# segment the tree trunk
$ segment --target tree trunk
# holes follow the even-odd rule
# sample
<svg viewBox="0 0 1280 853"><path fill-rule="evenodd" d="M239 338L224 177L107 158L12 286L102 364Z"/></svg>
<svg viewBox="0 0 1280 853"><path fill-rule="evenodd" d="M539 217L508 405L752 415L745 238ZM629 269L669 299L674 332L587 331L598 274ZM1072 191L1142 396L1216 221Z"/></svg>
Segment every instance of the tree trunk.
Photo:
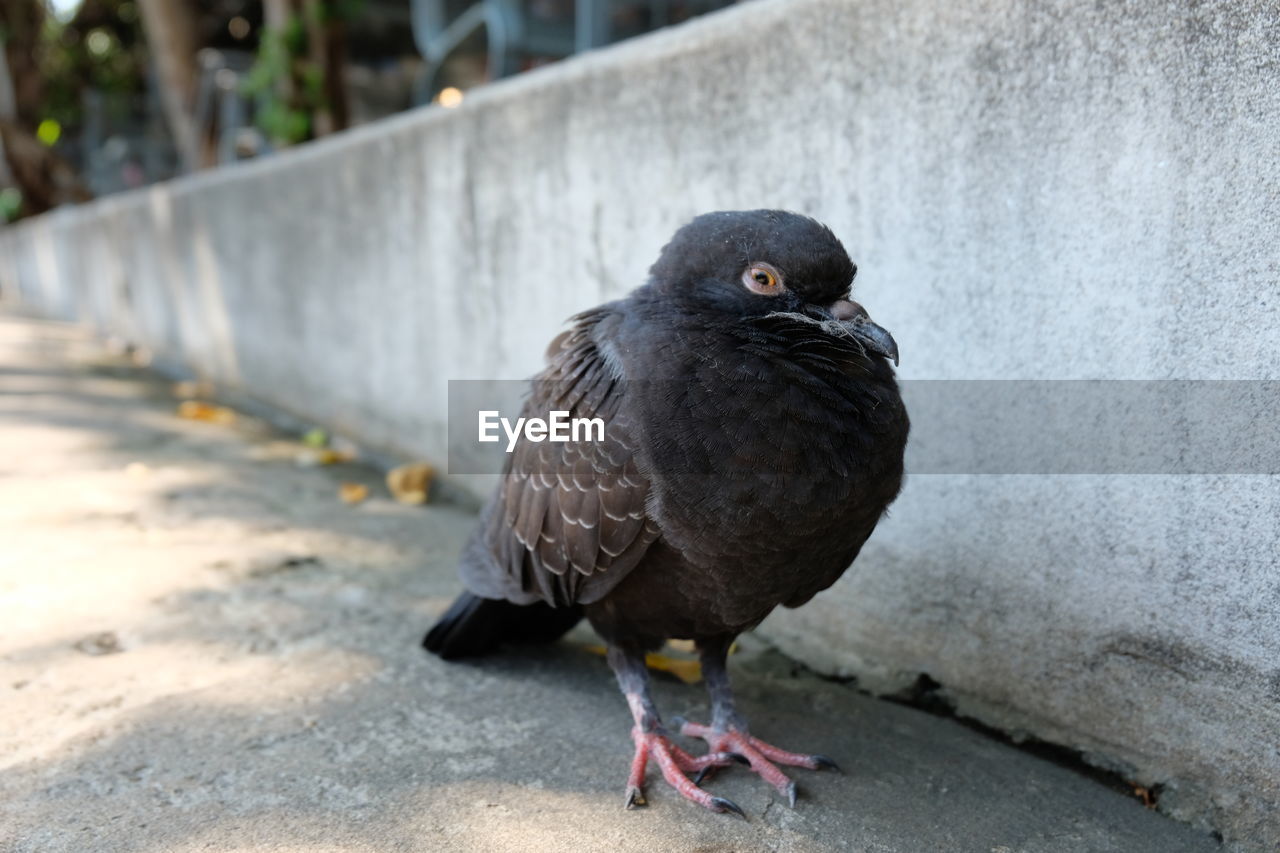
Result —
<svg viewBox="0 0 1280 853"><path fill-rule="evenodd" d="M199 129L195 125L193 107L198 77L196 54L198 46L196 22L192 4L183 0L139 0L149 50L151 54L162 106L184 170L189 172L199 169L203 164Z"/></svg>
<svg viewBox="0 0 1280 853"><path fill-rule="evenodd" d="M39 214L65 202L86 200L92 197L72 167L51 148L41 143L35 135L44 103L44 81L38 59L46 13L43 0L4 0L0 5L0 35L5 39L0 46L0 140L0 146L9 174L22 193L22 214L27 215Z"/></svg>
<svg viewBox="0 0 1280 853"><path fill-rule="evenodd" d="M307 34L308 60L321 71L323 80L322 95L323 101L314 110L312 123L315 137L323 136L346 128L349 123L349 108L346 87L346 43L344 22L326 14L322 0L305 0L303 12Z"/></svg>

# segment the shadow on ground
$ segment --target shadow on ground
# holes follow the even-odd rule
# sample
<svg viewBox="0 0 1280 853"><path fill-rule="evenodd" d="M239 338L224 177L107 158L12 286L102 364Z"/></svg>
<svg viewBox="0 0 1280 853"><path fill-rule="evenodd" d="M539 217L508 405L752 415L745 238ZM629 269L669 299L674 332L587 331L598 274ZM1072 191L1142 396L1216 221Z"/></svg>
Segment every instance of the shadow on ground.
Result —
<svg viewBox="0 0 1280 853"><path fill-rule="evenodd" d="M602 659L584 650L585 636L468 665L448 665L419 651L417 640L455 591L452 563L472 519L457 508L407 508L381 497L352 508L337 500L339 481L380 482L372 470L299 468L271 431L253 421L235 428L178 420L164 384L101 357L93 346L64 330L0 317L0 446L20 448L2 463L0 482L0 625L0 846L17 851L354 850L553 850L1192 851L1217 849L1214 841L1090 780L955 724L818 679L754 642L734 662L743 709L763 738L837 758L846 774L796 772L803 796L794 812L750 774L734 767L706 784L745 807L750 821L702 812L654 781L648 809L626 813L621 802L630 751L628 714ZM665 714L704 715L703 690L660 679L656 695Z"/></svg>

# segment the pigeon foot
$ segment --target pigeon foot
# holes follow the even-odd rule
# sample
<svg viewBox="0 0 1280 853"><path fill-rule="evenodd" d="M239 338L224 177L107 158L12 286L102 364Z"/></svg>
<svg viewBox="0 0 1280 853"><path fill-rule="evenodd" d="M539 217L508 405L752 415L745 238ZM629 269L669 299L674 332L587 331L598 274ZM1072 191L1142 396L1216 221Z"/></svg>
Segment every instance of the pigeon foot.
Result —
<svg viewBox="0 0 1280 853"><path fill-rule="evenodd" d="M778 768L777 764L800 767L816 770L823 769L840 770L835 762L823 755L794 753L779 748L739 731L734 730L718 731L708 726L684 721L679 721L681 735L703 739L707 742L711 751L708 755L733 754L744 757L753 771L778 791L794 809L797 795L797 785ZM713 762L710 766L725 766Z"/></svg>
<svg viewBox="0 0 1280 853"><path fill-rule="evenodd" d="M642 731L638 727L632 729L632 738L636 746L629 777L624 807L628 809L647 805L644 793L646 768L650 757L656 761L666 782L685 798L714 812L736 814L746 819L742 809L730 800L712 795L699 787L687 777L686 773L701 773L712 767L725 766L734 762L746 763L747 759L739 755L714 751L702 756L694 757L671 742L667 735L651 731Z"/></svg>

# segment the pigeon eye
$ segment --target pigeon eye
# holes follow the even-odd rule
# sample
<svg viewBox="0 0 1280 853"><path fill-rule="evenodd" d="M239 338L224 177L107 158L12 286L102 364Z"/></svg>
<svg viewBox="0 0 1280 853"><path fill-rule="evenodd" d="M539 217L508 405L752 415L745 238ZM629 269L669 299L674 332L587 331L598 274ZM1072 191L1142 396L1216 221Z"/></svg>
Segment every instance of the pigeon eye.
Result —
<svg viewBox="0 0 1280 853"><path fill-rule="evenodd" d="M776 295L783 290L780 273L771 266L763 264L756 264L747 269L743 275L743 284L752 292L763 295Z"/></svg>

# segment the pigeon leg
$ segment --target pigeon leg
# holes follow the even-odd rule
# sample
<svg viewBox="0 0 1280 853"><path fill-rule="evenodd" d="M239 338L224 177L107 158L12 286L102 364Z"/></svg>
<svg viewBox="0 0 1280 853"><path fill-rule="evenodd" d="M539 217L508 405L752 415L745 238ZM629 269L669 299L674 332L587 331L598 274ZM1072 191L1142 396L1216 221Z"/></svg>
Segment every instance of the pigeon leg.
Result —
<svg viewBox="0 0 1280 853"><path fill-rule="evenodd" d="M738 756L713 751L703 756L694 757L670 741L670 735L663 725L650 695L648 676L643 654L623 650L610 646L608 658L633 715L634 725L631 734L635 745L624 805L627 809L647 805L644 793L645 775L649 758L656 761L664 779L684 797L714 812L731 812L745 817L741 809L732 801L712 795L697 786L685 774L744 760Z"/></svg>
<svg viewBox="0 0 1280 853"><path fill-rule="evenodd" d="M703 673L712 702L712 721L710 726L679 720L681 734L706 740L713 754L731 753L743 756L753 771L777 790L794 807L797 791L796 785L776 765L796 766L811 769L839 769L833 760L821 755L802 754L786 751L753 737L748 733L746 721L736 710L727 671L726 660L732 637L723 637L698 643Z"/></svg>

